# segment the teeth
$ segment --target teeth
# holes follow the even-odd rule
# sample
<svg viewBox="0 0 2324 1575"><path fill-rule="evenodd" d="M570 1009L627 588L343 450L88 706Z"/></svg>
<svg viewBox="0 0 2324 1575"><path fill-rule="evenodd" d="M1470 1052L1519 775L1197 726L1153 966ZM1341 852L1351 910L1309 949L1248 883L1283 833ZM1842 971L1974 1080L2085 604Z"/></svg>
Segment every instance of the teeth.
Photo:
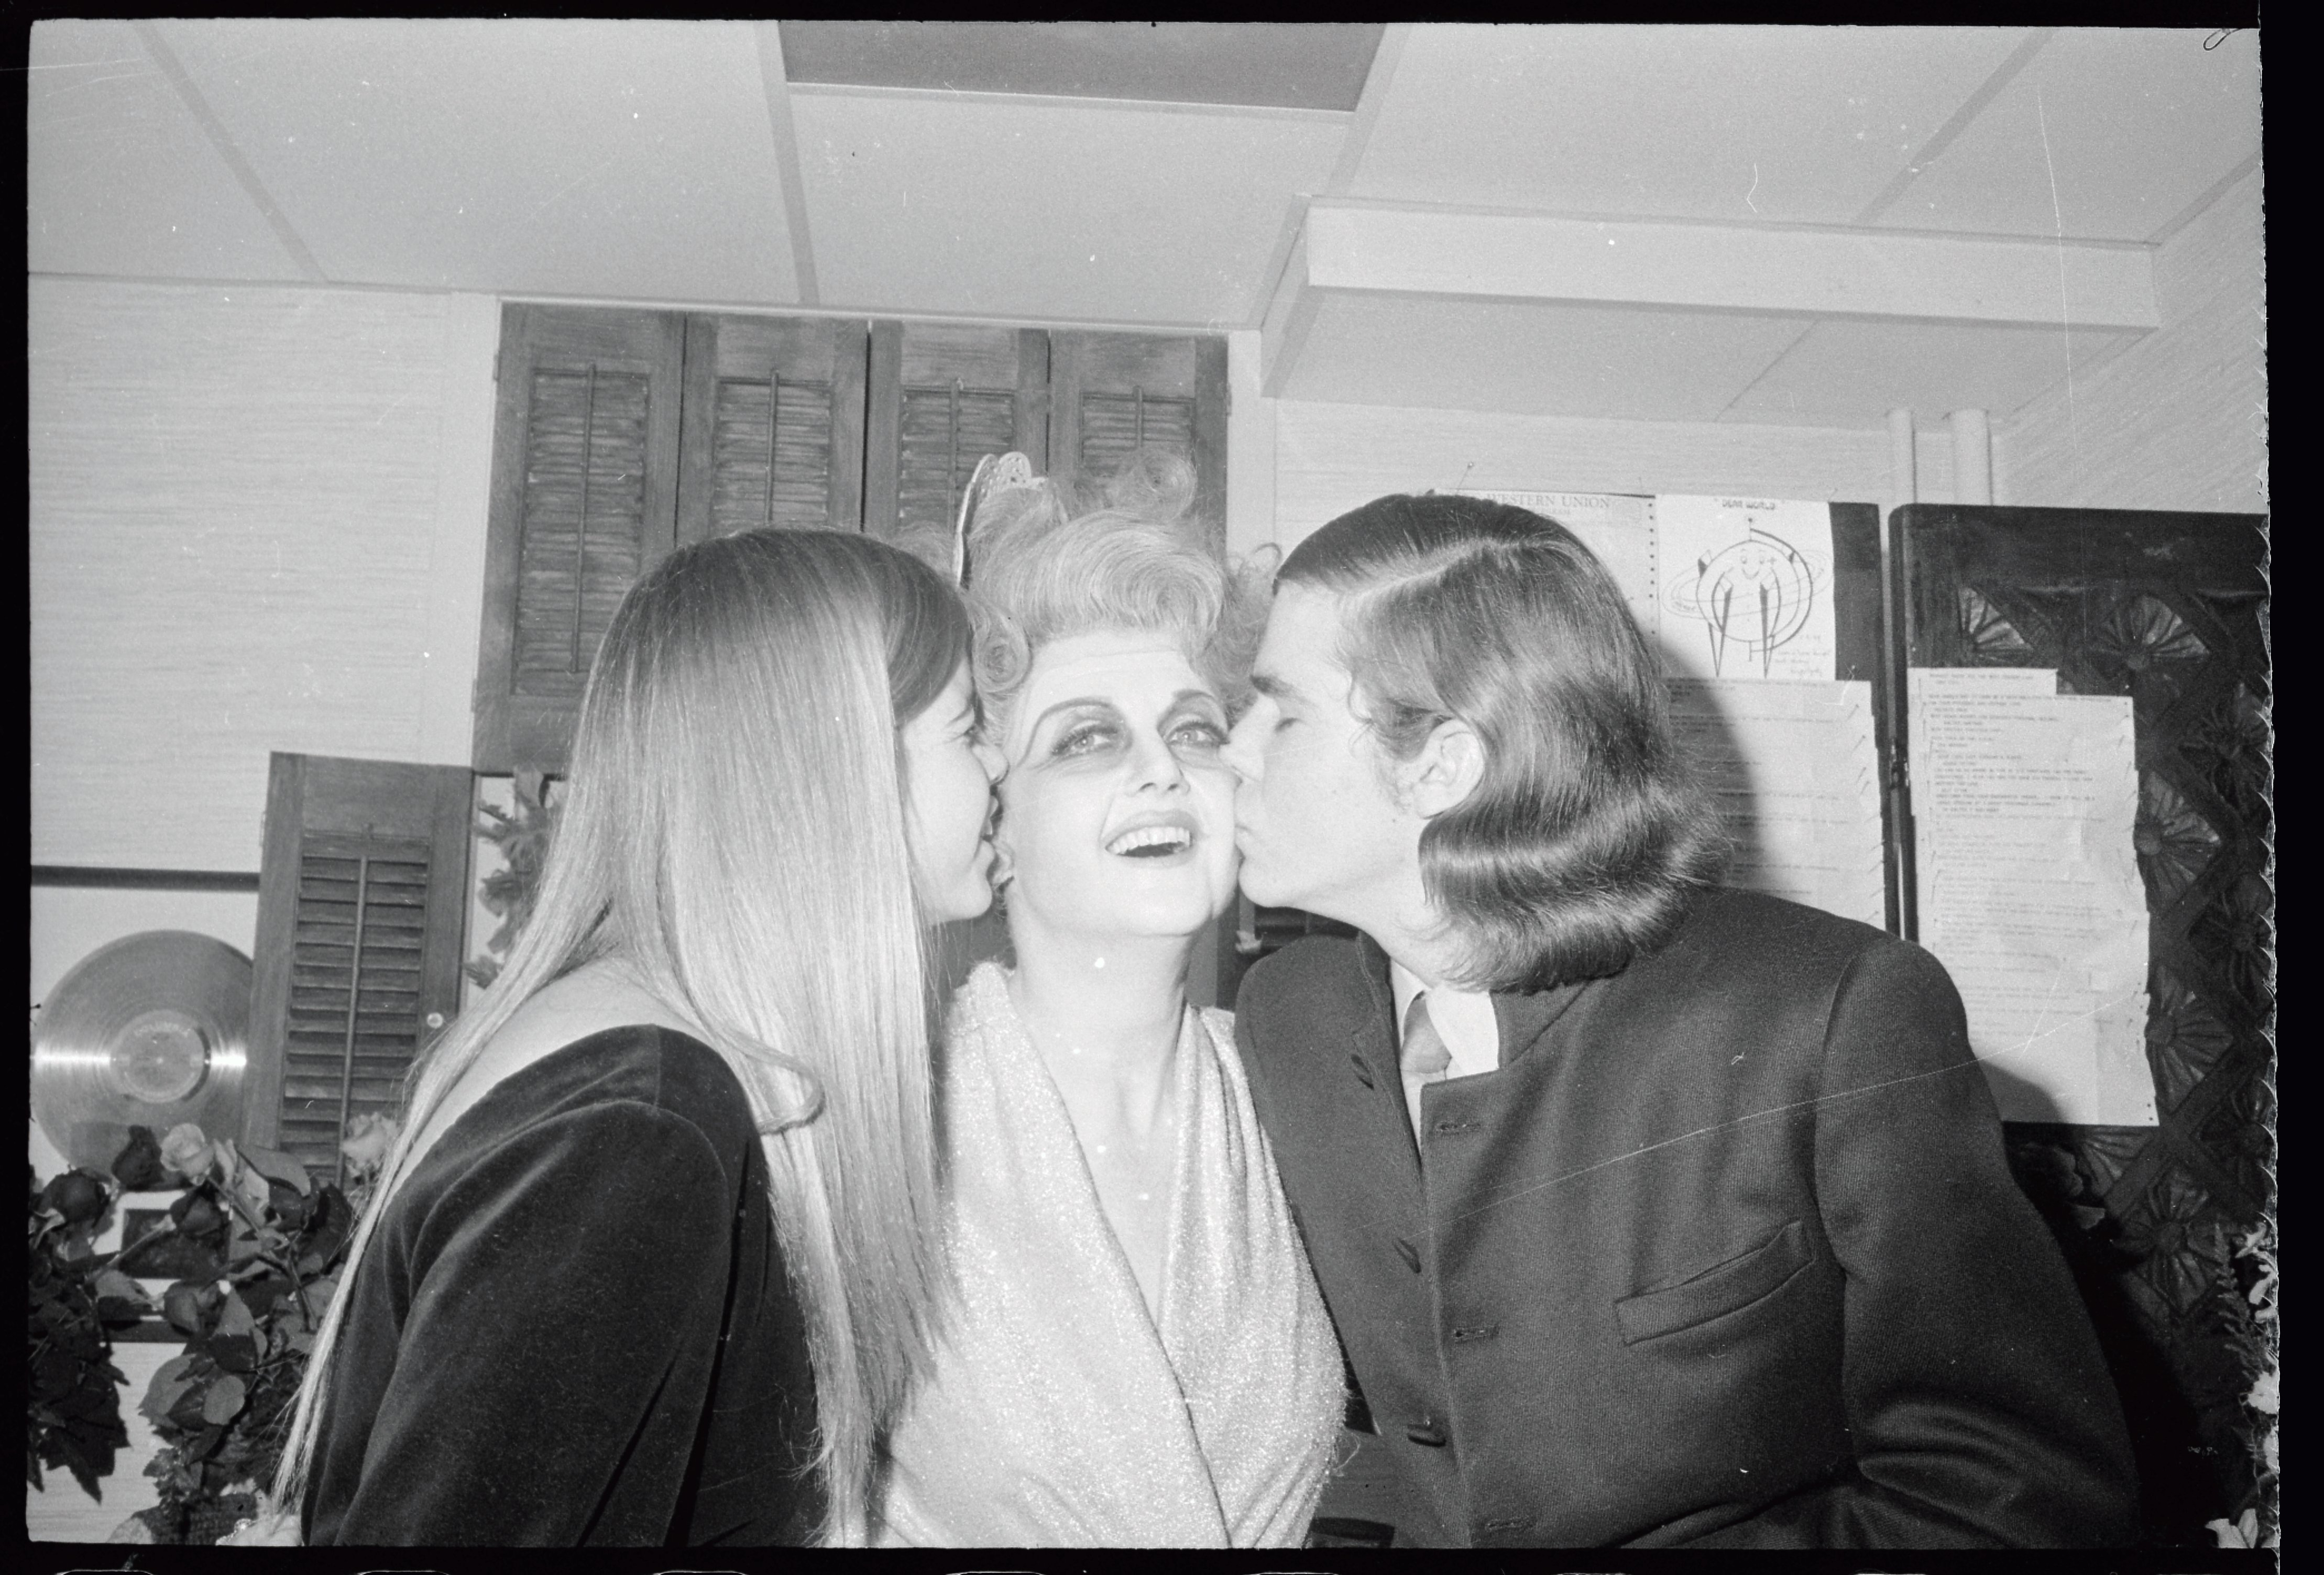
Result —
<svg viewBox="0 0 2324 1575"><path fill-rule="evenodd" d="M1173 850L1191 845L1191 834L1180 827L1161 825L1144 828L1124 834L1106 844L1107 852L1116 854L1130 854L1148 848Z"/></svg>

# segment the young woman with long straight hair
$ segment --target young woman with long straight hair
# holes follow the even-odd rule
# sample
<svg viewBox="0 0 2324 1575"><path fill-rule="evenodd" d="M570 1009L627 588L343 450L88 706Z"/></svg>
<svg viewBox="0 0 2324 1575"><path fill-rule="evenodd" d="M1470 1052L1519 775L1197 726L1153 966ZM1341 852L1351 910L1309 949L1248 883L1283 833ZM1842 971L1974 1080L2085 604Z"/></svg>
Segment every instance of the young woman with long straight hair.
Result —
<svg viewBox="0 0 2324 1575"><path fill-rule="evenodd" d="M416 1069L404 1129L354 1239L346 1282L318 1334L272 1495L313 1543L525 1544L861 1542L878 1433L919 1372L942 1315L926 942L931 926L987 907L992 755L975 741L967 617L954 590L918 561L862 536L758 530L679 548L641 580L617 610L592 669L536 909L499 977Z"/></svg>

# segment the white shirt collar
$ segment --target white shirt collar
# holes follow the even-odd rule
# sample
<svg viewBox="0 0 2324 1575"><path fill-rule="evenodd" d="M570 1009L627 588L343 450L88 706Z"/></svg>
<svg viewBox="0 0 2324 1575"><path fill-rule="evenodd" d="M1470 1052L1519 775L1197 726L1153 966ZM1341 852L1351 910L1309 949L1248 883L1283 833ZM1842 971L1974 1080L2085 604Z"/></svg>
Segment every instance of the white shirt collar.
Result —
<svg viewBox="0 0 2324 1575"><path fill-rule="evenodd" d="M1448 1077L1462 1077L1497 1070L1499 1064L1499 1032L1489 993L1429 985L1391 958L1390 975L1398 1042L1413 997L1426 991L1430 1018L1451 1056Z"/></svg>

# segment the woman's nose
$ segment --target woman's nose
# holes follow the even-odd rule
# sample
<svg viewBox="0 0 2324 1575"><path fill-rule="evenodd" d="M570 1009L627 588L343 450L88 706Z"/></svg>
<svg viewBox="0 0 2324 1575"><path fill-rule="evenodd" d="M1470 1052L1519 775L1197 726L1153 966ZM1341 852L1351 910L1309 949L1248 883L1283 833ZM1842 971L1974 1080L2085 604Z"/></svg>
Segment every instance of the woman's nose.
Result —
<svg viewBox="0 0 2324 1575"><path fill-rule="evenodd" d="M1136 761L1136 786L1140 788L1153 785L1166 789L1175 787L1185 788L1189 784L1182 763L1168 744L1158 737L1141 741Z"/></svg>

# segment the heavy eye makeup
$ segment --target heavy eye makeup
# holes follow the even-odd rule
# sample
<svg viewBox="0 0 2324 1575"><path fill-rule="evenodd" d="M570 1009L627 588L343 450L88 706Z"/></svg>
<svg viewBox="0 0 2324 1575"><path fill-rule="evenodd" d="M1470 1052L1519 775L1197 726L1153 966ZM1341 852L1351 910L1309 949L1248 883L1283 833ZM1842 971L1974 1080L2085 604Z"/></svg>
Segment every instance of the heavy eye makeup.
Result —
<svg viewBox="0 0 2324 1575"><path fill-rule="evenodd" d="M1066 703L1044 716L1037 732L1037 751L1045 762L1058 763L1089 760L1111 760L1128 749L1134 728L1111 703L1093 700ZM1222 709L1213 698L1197 690L1179 695L1157 728L1171 750L1180 757L1202 760L1213 760L1227 741L1228 732Z"/></svg>

